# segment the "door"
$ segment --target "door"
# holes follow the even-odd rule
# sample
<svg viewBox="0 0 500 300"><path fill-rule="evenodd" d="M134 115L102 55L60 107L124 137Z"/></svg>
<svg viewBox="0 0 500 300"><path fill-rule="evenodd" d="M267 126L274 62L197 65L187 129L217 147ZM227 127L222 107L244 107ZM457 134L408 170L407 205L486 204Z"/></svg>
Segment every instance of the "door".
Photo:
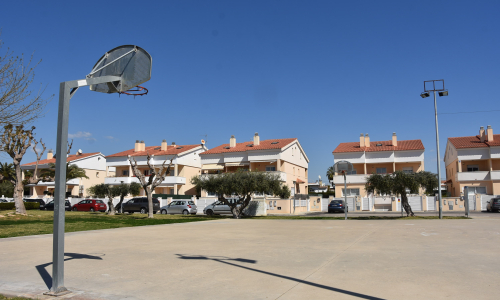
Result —
<svg viewBox="0 0 500 300"><path fill-rule="evenodd" d="M422 211L422 200L420 196L416 196L418 197L408 197L408 201L410 206L411 206L412 211Z"/></svg>
<svg viewBox="0 0 500 300"><path fill-rule="evenodd" d="M179 201L172 201L170 205L168 210L166 211L170 214L176 214L180 213L179 208L179 204L178 206Z"/></svg>
<svg viewBox="0 0 500 300"><path fill-rule="evenodd" d="M85 200L81 202L81 206L80 204L78 210L84 211L88 211L90 210L89 205L90 204L88 204L90 200Z"/></svg>
<svg viewBox="0 0 500 300"><path fill-rule="evenodd" d="M348 197L347 199L348 211L353 212L355 211L355 201L354 197ZM343 200L344 200L344 198L340 199Z"/></svg>
<svg viewBox="0 0 500 300"><path fill-rule="evenodd" d="M370 210L369 203L369 198L362 198L362 210L368 211Z"/></svg>
<svg viewBox="0 0 500 300"><path fill-rule="evenodd" d="M436 209L436 197L427 197L427 203L428 211L435 211Z"/></svg>

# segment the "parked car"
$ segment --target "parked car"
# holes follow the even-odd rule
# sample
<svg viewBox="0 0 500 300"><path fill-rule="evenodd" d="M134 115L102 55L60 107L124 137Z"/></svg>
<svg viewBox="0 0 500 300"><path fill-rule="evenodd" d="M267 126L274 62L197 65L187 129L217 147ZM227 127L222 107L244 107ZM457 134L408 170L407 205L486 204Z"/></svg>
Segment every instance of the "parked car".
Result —
<svg viewBox="0 0 500 300"><path fill-rule="evenodd" d="M191 200L177 200L173 201L169 204L165 206L161 207L161 214L182 214L184 215L193 214L193 215L197 213L197 207L193 201Z"/></svg>
<svg viewBox="0 0 500 300"><path fill-rule="evenodd" d="M10 202L4 199L0 199L0 203L3 203Z"/></svg>
<svg viewBox="0 0 500 300"><path fill-rule="evenodd" d="M49 202L44 206L44 210L49 210L53 211L54 209L54 200L53 200ZM71 204L69 200L65 200L65 210L67 211L71 211Z"/></svg>
<svg viewBox="0 0 500 300"><path fill-rule="evenodd" d="M133 213L134 212L139 212L142 214L144 214L148 212L148 201L147 197L136 197L123 204L123 212ZM153 198L153 213L158 213L156 212L160 211L160 206L159 202L157 198Z"/></svg>
<svg viewBox="0 0 500 300"><path fill-rule="evenodd" d="M344 200L333 200L329 203L328 208L328 213L336 212L340 212L344 213L346 210L348 213L348 208L345 204Z"/></svg>
<svg viewBox="0 0 500 300"><path fill-rule="evenodd" d="M107 208L107 205L101 200L91 199L87 199L81 201L74 205L73 204L72 210L75 211L88 211L92 212L97 211L106 212Z"/></svg>
<svg viewBox="0 0 500 300"><path fill-rule="evenodd" d="M494 198L487 202L487 210L488 212L492 212L495 211L500 212L500 198Z"/></svg>
<svg viewBox="0 0 500 300"><path fill-rule="evenodd" d="M232 214L231 210L229 206L220 201L217 201L209 205L204 208L203 213L209 216L224 214ZM227 201L231 203L234 203L234 201L238 201L238 199L228 199Z"/></svg>
<svg viewBox="0 0 500 300"><path fill-rule="evenodd" d="M36 202L40 204L39 208L40 210L44 210L45 205L45 201L44 203L43 199L34 199L26 198L22 200L25 202Z"/></svg>

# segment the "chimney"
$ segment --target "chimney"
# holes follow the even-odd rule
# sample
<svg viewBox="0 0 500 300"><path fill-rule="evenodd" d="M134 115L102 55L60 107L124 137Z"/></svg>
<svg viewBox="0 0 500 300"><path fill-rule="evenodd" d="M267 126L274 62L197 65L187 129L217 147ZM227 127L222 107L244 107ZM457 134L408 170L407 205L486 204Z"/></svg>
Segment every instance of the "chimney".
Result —
<svg viewBox="0 0 500 300"><path fill-rule="evenodd" d="M393 132L392 139L392 146L396 147L397 145L397 136L395 132Z"/></svg>
<svg viewBox="0 0 500 300"><path fill-rule="evenodd" d="M161 147L161 151L166 151L167 149L167 142L165 138L163 141L162 139Z"/></svg>
<svg viewBox="0 0 500 300"><path fill-rule="evenodd" d="M140 144L139 140L136 140L134 150L134 152L142 151L140 149Z"/></svg>
<svg viewBox="0 0 500 300"><path fill-rule="evenodd" d="M141 150L139 151L145 151L145 143L142 139L140 142L140 148Z"/></svg>
<svg viewBox="0 0 500 300"><path fill-rule="evenodd" d="M365 140L364 135L362 132L360 135L360 147L365 147Z"/></svg>
<svg viewBox="0 0 500 300"><path fill-rule="evenodd" d="M236 146L236 140L233 134L230 139L230 147L232 148Z"/></svg>
<svg viewBox="0 0 500 300"><path fill-rule="evenodd" d="M260 138L257 132L256 132L254 136L254 146L256 146L260 145Z"/></svg>
<svg viewBox="0 0 500 300"><path fill-rule="evenodd" d="M370 147L370 139L368 133L366 133L365 136L365 147Z"/></svg>
<svg viewBox="0 0 500 300"><path fill-rule="evenodd" d="M483 142L485 141L485 131L483 126L481 126L480 129L479 133L480 141Z"/></svg>
<svg viewBox="0 0 500 300"><path fill-rule="evenodd" d="M47 159L52 159L53 157L53 150L51 149L49 149L47 153Z"/></svg>
<svg viewBox="0 0 500 300"><path fill-rule="evenodd" d="M489 126L488 124L487 129L487 140L488 142L492 142L494 140L493 131L493 130L490 124Z"/></svg>

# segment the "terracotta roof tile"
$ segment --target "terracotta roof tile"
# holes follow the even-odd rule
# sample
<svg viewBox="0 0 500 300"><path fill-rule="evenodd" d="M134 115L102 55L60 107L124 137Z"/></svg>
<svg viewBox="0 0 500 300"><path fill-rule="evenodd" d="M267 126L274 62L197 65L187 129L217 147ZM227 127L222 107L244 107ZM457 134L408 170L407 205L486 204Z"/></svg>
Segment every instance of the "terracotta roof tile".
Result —
<svg viewBox="0 0 500 300"><path fill-rule="evenodd" d="M149 153L155 155L176 155L195 148L201 145L171 145L167 147L167 151L162 151L160 146L153 146L145 147L145 151L140 151L136 152L132 149L109 155L106 156L106 158L111 157L121 157L130 155L131 156L145 156Z"/></svg>
<svg viewBox="0 0 500 300"><path fill-rule="evenodd" d="M459 149L466 148L478 148L483 147L500 146L500 134L495 134L493 138L493 141L489 142L488 141L482 142L481 143L479 135L474 136L456 137L448 138L449 141L453 144L455 148Z"/></svg>
<svg viewBox="0 0 500 300"><path fill-rule="evenodd" d="M418 140L405 140L397 141L398 146L392 146L392 140L386 141L370 141L370 147L360 147L360 142L340 143L333 152L334 153L357 152L367 152L390 151L394 151L417 150L425 150L422 142L419 138ZM378 144L382 144L382 146L375 146Z"/></svg>
<svg viewBox="0 0 500 300"><path fill-rule="evenodd" d="M83 153L80 155L69 155L67 158L67 162L92 156L98 154L100 154L100 152L97 152L93 153ZM49 164L52 163L56 163L56 159L54 158L50 159L41 160L39 161L39 165ZM25 166L36 165L36 161L30 163L24 164L21 166Z"/></svg>
<svg viewBox="0 0 500 300"><path fill-rule="evenodd" d="M215 154L237 152L242 152L256 150L280 149L298 139L294 138L290 138L286 139L274 139L264 140L260 141L260 146L254 146L252 141L237 143L235 147L227 149L225 148L230 146L228 144L224 144L217 147L211 149L200 154L200 155L209 154ZM251 145L253 146L246 146Z"/></svg>

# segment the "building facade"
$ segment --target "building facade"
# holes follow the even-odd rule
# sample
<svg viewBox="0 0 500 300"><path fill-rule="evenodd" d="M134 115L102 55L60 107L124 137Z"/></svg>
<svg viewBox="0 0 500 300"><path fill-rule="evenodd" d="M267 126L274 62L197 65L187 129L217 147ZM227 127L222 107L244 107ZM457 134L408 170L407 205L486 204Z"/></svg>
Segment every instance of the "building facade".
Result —
<svg viewBox="0 0 500 300"><path fill-rule="evenodd" d="M82 153L80 149L76 154L67 156L67 161L69 165L75 165L84 170L86 175L89 178L77 178L68 180L66 184L67 188L67 194L74 196L83 197L87 197L87 188L96 184L104 183L105 177L109 175L106 166L106 158L101 152L89 153ZM53 195L55 187L55 182L44 182L40 181L37 185L31 184L27 185L30 189L30 196L33 198L40 198L46 195ZM55 164L56 160L51 149L47 154L47 158L38 162L38 175L45 169L49 168L51 164ZM24 170L34 170L37 162L32 162L20 166ZM115 173L111 172L111 176Z"/></svg>
<svg viewBox="0 0 500 300"><path fill-rule="evenodd" d="M421 140L406 140L398 141L396 133L393 133L392 140L384 141L371 141L368 134L365 135L361 134L359 142L340 143L333 152L335 162L342 161L348 161L353 164L354 171L346 175L347 191L345 191L344 184L344 175L335 174L333 181L336 187L335 192L335 197L344 197L345 193L349 196L356 196L367 197L368 195L365 189L366 180L370 174L389 174L395 171L401 171L411 173L422 171L424 170L424 153L425 149Z"/></svg>
<svg viewBox="0 0 500 300"><path fill-rule="evenodd" d="M122 183L129 184L133 182L140 183L138 178L134 175L128 158L131 156L136 160L140 170L145 176L149 176L150 169L147 163L147 154L152 156L151 163L156 166L160 166L166 159L168 165L172 159L173 168L170 173L160 185L155 189L154 193L158 194L181 195L196 195L196 191L194 187L191 183L191 178L201 174L201 163L199 154L207 149L204 144L190 145L175 145L175 142L168 146L166 140L163 140L160 146L150 146L146 147L144 141L136 141L134 148L124 151L106 156L106 167L115 169L115 175L106 177L104 183L112 185L118 185ZM144 196L144 190L140 193Z"/></svg>
<svg viewBox="0 0 500 300"><path fill-rule="evenodd" d="M500 135L494 135L492 127L489 124L486 131L484 127L480 127L479 134L475 136L456 137L448 138L444 159L446 167L446 182L448 189L452 197L457 197L462 195L465 186L469 186L469 194L480 194L495 195L500 194Z"/></svg>
<svg viewBox="0 0 500 300"><path fill-rule="evenodd" d="M234 172L240 169L252 171L264 171L279 174L282 182L290 188L292 194L308 194L308 166L309 160L297 138L260 140L260 136L256 133L253 140L241 143L236 143L236 138L232 136L229 143L211 149L200 154L203 174L215 174L225 172ZM202 196L207 197L216 196L202 191Z"/></svg>

